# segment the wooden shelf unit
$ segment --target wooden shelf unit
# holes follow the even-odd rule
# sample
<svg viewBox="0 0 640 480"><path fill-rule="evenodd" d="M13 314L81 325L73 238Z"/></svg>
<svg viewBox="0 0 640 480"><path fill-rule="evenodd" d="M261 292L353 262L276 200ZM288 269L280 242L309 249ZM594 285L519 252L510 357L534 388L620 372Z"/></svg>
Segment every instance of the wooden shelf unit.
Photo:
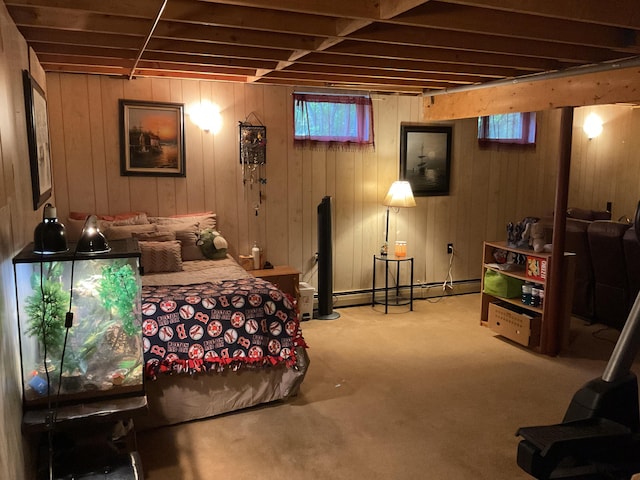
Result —
<svg viewBox="0 0 640 480"><path fill-rule="evenodd" d="M481 283L481 296L482 302L480 323L484 326L489 326L489 303L504 302L517 306L532 315L541 317L541 335L539 344L530 347L541 353L550 354L540 347L545 344L543 337L546 331L544 324L549 319L550 311L550 302L545 299L541 308L523 304L520 295L516 298L506 298L489 294L484 292L484 278L486 270L493 270L507 276L540 285L544 288L545 298L548 294L551 277L551 262L552 254L547 252L534 252L533 250L510 247L505 241L495 241L491 242L484 242L483 251L483 259ZM564 252L563 279L560 283L556 282L554 288L563 288L562 309L561 319L557 324L561 330L560 335L562 348L566 347L569 336L569 332L575 270L575 253ZM497 263L493 255L495 250L502 250L527 256L533 256L548 260L545 280L537 280L526 275L525 270L526 266L522 264L522 269L506 270L491 267L490 264Z"/></svg>

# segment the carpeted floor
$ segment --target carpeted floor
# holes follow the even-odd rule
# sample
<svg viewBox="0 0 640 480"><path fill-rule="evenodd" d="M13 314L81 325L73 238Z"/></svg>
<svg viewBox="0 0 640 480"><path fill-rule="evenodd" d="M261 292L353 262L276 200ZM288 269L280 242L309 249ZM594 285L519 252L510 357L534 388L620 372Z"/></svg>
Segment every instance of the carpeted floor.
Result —
<svg viewBox="0 0 640 480"><path fill-rule="evenodd" d="M573 318L569 349L558 357L542 356L494 335L488 328L479 327L480 295L472 294L417 301L413 313L401 306L386 316L381 308L367 306L336 309L342 317L331 321L314 320L303 323L303 334L309 346L310 366L300 394L294 399L206 420L138 433L138 445L146 480L181 480L294 478L304 480L351 479L488 479L530 479L515 463L518 438L514 435L519 426L540 425L560 422L574 392L590 379L601 375L618 333Z"/></svg>

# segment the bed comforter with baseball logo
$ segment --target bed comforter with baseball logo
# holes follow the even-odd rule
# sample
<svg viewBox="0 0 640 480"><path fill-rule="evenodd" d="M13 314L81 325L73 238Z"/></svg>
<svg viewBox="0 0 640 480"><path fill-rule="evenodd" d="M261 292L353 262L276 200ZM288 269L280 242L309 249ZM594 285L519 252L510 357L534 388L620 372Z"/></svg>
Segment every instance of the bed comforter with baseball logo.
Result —
<svg viewBox="0 0 640 480"><path fill-rule="evenodd" d="M293 366L296 362L296 347L305 346L293 300L269 282L258 278L244 278L220 282L178 286L142 286L142 322L145 371L147 378L154 379L160 373L191 373L212 370L221 371L226 368L236 369L242 366L255 366L259 367L283 364Z"/></svg>

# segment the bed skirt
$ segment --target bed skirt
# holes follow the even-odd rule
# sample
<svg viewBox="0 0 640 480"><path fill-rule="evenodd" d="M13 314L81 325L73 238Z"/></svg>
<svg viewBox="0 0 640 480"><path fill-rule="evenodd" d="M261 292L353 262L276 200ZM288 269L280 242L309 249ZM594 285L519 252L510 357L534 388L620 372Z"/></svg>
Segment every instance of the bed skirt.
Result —
<svg viewBox="0 0 640 480"><path fill-rule="evenodd" d="M200 419L207 418L278 400L284 400L297 394L306 374L309 363L309 358L305 348L299 346L296 350L296 363L292 368L285 365L256 368L242 368L236 371L228 369L220 373L206 372L190 375L185 374L159 375L156 380L146 382L146 391L148 406L147 412L134 418L134 423L138 431Z"/></svg>

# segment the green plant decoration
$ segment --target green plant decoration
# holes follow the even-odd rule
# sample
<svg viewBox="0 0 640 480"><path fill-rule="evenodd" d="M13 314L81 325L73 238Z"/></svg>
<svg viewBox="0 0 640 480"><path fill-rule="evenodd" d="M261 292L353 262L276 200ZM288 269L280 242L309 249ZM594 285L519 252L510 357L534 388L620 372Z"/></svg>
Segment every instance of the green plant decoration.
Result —
<svg viewBox="0 0 640 480"><path fill-rule="evenodd" d="M69 306L70 296L63 288L61 277L62 271L62 265L57 262L43 264L43 269L47 271L42 276L36 273L31 276L31 286L34 293L26 299L25 310L29 318L27 335L36 337L41 347L45 347L50 354L57 357L61 355L65 332L65 317Z"/></svg>
<svg viewBox="0 0 640 480"><path fill-rule="evenodd" d="M102 276L98 288L99 297L105 309L110 312L114 311L117 316L122 320L123 329L126 334L130 336L139 334L135 324L135 305L138 289L138 285L133 270L129 264L120 265L116 263L102 267Z"/></svg>

